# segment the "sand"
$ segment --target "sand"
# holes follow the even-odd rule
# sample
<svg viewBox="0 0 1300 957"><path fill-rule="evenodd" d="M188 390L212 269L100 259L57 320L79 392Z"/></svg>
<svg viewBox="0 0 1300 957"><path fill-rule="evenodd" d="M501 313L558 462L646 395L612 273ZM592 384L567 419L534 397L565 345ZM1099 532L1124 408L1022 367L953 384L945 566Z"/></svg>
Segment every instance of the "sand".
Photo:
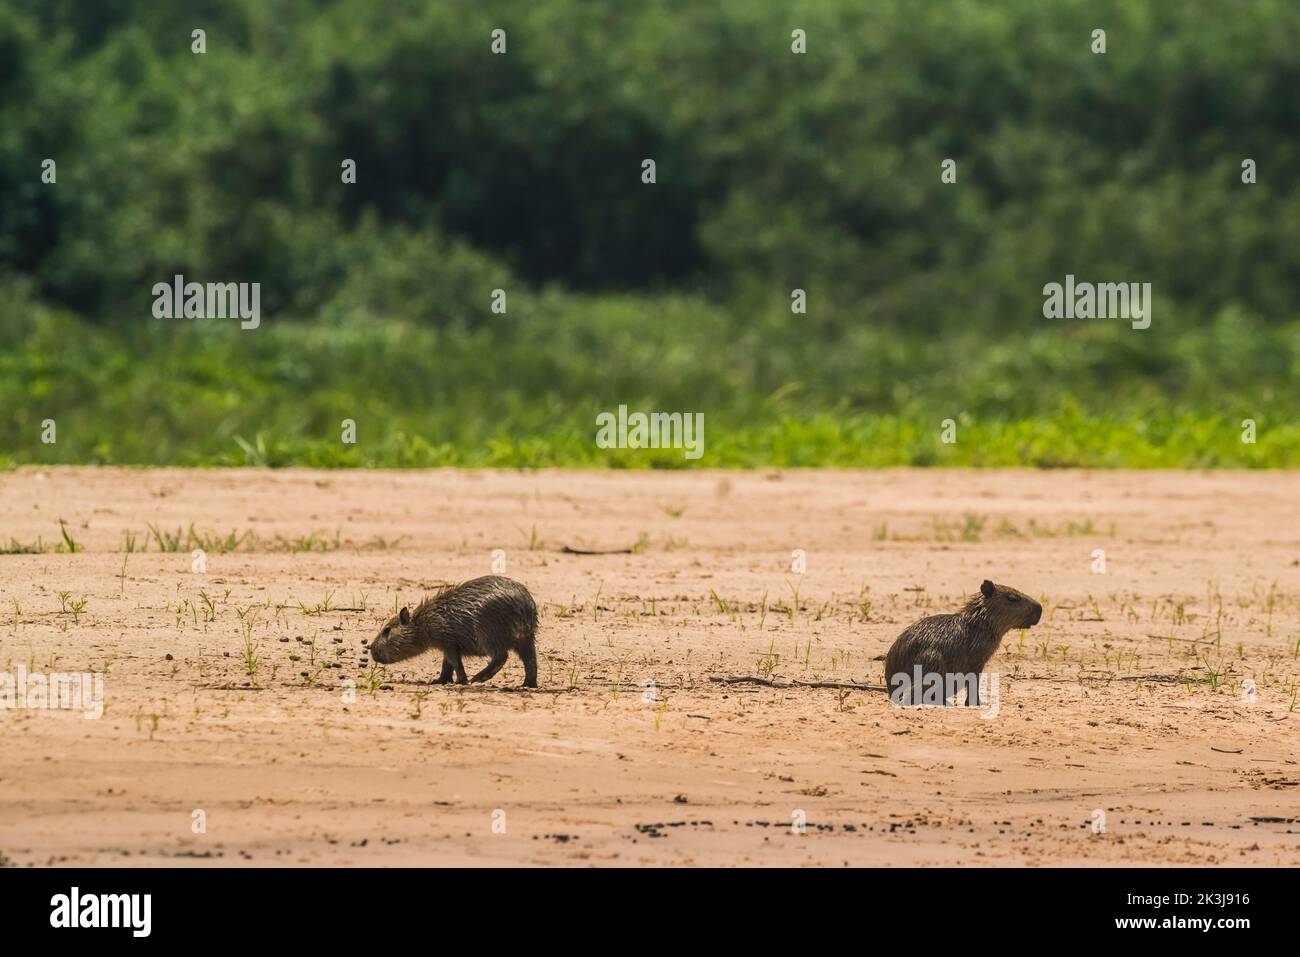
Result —
<svg viewBox="0 0 1300 957"><path fill-rule="evenodd" d="M876 471L735 472L390 472L51 468L0 474L0 546L61 543L60 518L79 550L0 555L0 673L102 675L103 716L37 706L0 709L0 863L60 865L1294 865L1300 862L1300 660L1300 475L1274 472ZM523 692L517 658L486 686L431 686L441 663L432 654L376 670L362 646L394 609L448 582L502 570L531 588L540 606L541 689ZM1043 622L1008 637L988 668L998 674L998 708L894 708L880 686L884 651L907 623L955 608L988 577L1041 599ZM234 549L160 551L147 526L255 536ZM577 556L563 547L631 552Z"/></svg>

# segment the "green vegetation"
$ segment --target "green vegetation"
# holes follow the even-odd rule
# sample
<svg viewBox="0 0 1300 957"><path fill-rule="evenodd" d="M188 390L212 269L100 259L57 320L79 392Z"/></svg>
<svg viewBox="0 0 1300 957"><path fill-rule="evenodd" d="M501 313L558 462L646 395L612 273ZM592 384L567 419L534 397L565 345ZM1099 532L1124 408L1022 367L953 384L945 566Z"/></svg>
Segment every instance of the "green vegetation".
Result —
<svg viewBox="0 0 1300 957"><path fill-rule="evenodd" d="M0 467L28 463L374 466L1041 465L1270 467L1300 465L1300 424L1293 385L1300 376L1300 146L1296 100L1300 7L1293 2L956 0L669 2L593 7L575 0L366 4L356 0L215 0L178 6L116 0L16 0L0 10ZM595 447L595 416L624 404L634 410L705 413L705 456L691 463L677 450L606 450ZM1044 320L1042 287L1070 273L1088 281L1152 283L1152 327L1138 332L1121 320ZM261 282L262 326L244 332L237 321L154 319L152 285L180 273L196 281ZM793 28L807 30L808 54L789 52ZM940 162L957 159L958 183L940 183ZM508 53L490 54L493 28L507 30ZM792 289L807 290L807 315L790 312ZM1091 53L1091 30L1106 28L1108 53ZM43 158L57 160L57 184L40 183ZM357 183L339 182L343 157L357 161ZM1258 183L1241 184L1241 161L1259 163ZM657 184L640 183L645 157L657 160ZM193 28L207 30L207 53L190 52ZM489 309L496 288L509 296L505 316ZM343 419L356 421L356 445L341 442ZM957 443L940 442L943 420L956 421ZM1258 441L1242 443L1242 420L1255 420ZM57 443L41 442L44 420L57 422Z"/></svg>

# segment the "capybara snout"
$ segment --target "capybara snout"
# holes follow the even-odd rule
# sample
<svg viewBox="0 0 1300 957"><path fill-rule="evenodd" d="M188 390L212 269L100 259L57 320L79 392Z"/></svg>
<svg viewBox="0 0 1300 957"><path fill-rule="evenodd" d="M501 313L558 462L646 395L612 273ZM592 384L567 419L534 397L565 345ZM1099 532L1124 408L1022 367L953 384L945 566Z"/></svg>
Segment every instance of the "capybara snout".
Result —
<svg viewBox="0 0 1300 957"><path fill-rule="evenodd" d="M392 664L418 654L426 648L419 641L411 625L411 616L408 608L402 608L399 614L389 619L369 645L369 652L372 659L378 664Z"/></svg>
<svg viewBox="0 0 1300 957"><path fill-rule="evenodd" d="M1008 586L998 585L986 580L981 587L981 593L990 618L996 628L1004 632L1011 629L1032 627L1040 621L1042 613L1042 605L1022 592Z"/></svg>

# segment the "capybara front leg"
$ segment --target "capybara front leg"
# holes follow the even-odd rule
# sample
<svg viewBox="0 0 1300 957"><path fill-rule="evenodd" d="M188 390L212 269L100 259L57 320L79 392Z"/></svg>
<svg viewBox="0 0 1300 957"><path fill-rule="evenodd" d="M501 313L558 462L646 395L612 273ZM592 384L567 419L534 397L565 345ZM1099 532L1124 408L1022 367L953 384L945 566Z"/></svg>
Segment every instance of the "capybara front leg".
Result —
<svg viewBox="0 0 1300 957"><path fill-rule="evenodd" d="M467 679L461 656L458 650L448 649L446 655L454 671L456 684L467 684Z"/></svg>
<svg viewBox="0 0 1300 957"><path fill-rule="evenodd" d="M434 684L446 684L452 681L454 668L449 657L444 655L441 672L439 678L435 680Z"/></svg>

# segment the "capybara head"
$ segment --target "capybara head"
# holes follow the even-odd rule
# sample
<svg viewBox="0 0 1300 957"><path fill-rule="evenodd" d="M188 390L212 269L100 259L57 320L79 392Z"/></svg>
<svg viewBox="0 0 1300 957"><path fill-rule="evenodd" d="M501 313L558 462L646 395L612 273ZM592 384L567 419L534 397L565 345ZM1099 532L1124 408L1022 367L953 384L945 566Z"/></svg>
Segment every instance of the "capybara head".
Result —
<svg viewBox="0 0 1300 957"><path fill-rule="evenodd" d="M391 664L415 656L425 649L419 641L413 625L409 608L403 607L398 614L392 617L380 630L377 636L369 645L369 652L375 662L381 664Z"/></svg>
<svg viewBox="0 0 1300 957"><path fill-rule="evenodd" d="M989 618L999 632L1030 627L1038 623L1042 613L1042 605L1027 595L1013 588L986 580L981 585L982 604Z"/></svg>

